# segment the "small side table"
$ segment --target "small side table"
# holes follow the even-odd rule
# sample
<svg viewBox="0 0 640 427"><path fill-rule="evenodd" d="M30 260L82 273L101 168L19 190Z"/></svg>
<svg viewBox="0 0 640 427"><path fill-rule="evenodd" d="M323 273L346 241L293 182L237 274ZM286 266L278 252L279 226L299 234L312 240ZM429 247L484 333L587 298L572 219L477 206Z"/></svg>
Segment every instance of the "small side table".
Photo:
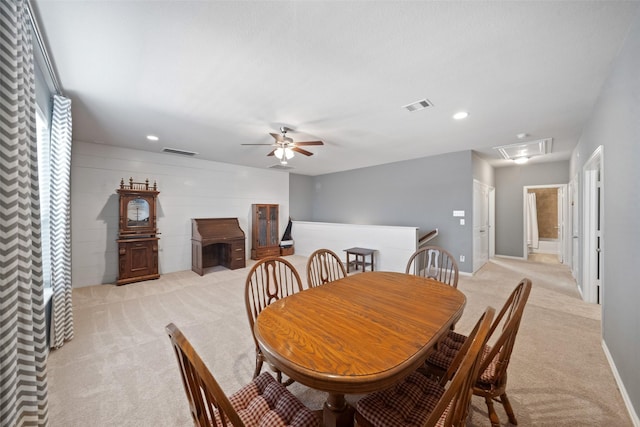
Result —
<svg viewBox="0 0 640 427"><path fill-rule="evenodd" d="M352 247L354 248L345 249L347 261L346 264L347 269L347 273L349 273L352 263L356 270L358 270L358 266L361 266L363 273L366 269L366 266L370 266L372 271L374 271L374 253L377 251L374 249L363 248L357 247ZM355 261L350 261L350 255L355 255ZM366 257L369 256L370 262L366 262Z"/></svg>

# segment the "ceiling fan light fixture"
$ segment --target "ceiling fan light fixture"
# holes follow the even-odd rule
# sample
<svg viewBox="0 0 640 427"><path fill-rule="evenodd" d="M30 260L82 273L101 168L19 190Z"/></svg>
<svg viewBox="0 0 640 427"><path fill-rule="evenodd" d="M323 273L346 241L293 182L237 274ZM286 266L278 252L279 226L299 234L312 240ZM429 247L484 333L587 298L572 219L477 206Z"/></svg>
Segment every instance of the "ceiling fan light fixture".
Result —
<svg viewBox="0 0 640 427"><path fill-rule="evenodd" d="M274 152L275 157L281 160L285 160L285 161L294 157L294 153L292 149L288 147L282 148L283 147L278 147Z"/></svg>

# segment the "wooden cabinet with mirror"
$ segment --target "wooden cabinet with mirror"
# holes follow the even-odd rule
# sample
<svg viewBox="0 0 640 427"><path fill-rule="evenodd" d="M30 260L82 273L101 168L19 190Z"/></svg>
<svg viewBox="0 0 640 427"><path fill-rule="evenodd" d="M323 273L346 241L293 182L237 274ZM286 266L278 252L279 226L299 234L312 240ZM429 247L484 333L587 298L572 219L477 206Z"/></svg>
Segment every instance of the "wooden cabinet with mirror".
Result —
<svg viewBox="0 0 640 427"><path fill-rule="evenodd" d="M156 223L156 204L158 192L156 184L150 187L148 179L144 182L134 182L131 177L128 184L121 180L120 187L117 191L119 195L119 217L118 256L119 274L116 284L118 285L159 278L158 269L158 244L159 238Z"/></svg>
<svg viewBox="0 0 640 427"><path fill-rule="evenodd" d="M279 237L279 205L275 204L254 204L252 207L252 240L251 259L258 260L270 256L280 256Z"/></svg>

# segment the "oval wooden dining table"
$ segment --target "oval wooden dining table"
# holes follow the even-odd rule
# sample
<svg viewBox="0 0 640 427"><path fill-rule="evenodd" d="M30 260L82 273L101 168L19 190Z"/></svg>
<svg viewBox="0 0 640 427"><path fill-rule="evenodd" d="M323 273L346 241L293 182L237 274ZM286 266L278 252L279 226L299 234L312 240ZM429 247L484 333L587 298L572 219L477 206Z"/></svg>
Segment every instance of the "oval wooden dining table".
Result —
<svg viewBox="0 0 640 427"><path fill-rule="evenodd" d="M452 287L431 279L401 273L376 271L352 275L321 286L305 290L272 303L260 313L254 326L255 337L267 361L300 384L329 393L323 409L323 422L325 426L353 426L353 409L346 401L345 394L361 394L384 389L398 382L423 364L434 346L461 316L466 302L465 294Z"/></svg>

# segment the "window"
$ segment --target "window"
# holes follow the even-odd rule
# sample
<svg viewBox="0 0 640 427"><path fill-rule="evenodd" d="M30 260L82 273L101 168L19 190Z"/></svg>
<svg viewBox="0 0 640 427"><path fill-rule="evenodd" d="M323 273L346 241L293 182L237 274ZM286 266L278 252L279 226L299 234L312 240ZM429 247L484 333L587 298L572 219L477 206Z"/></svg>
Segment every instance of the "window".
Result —
<svg viewBox="0 0 640 427"><path fill-rule="evenodd" d="M51 288L51 258L50 247L51 243L50 234L50 164L50 134L48 121L40 108L36 108L37 112L36 117L37 141L38 153L38 168L41 221L41 234L42 254L43 274L44 288Z"/></svg>

